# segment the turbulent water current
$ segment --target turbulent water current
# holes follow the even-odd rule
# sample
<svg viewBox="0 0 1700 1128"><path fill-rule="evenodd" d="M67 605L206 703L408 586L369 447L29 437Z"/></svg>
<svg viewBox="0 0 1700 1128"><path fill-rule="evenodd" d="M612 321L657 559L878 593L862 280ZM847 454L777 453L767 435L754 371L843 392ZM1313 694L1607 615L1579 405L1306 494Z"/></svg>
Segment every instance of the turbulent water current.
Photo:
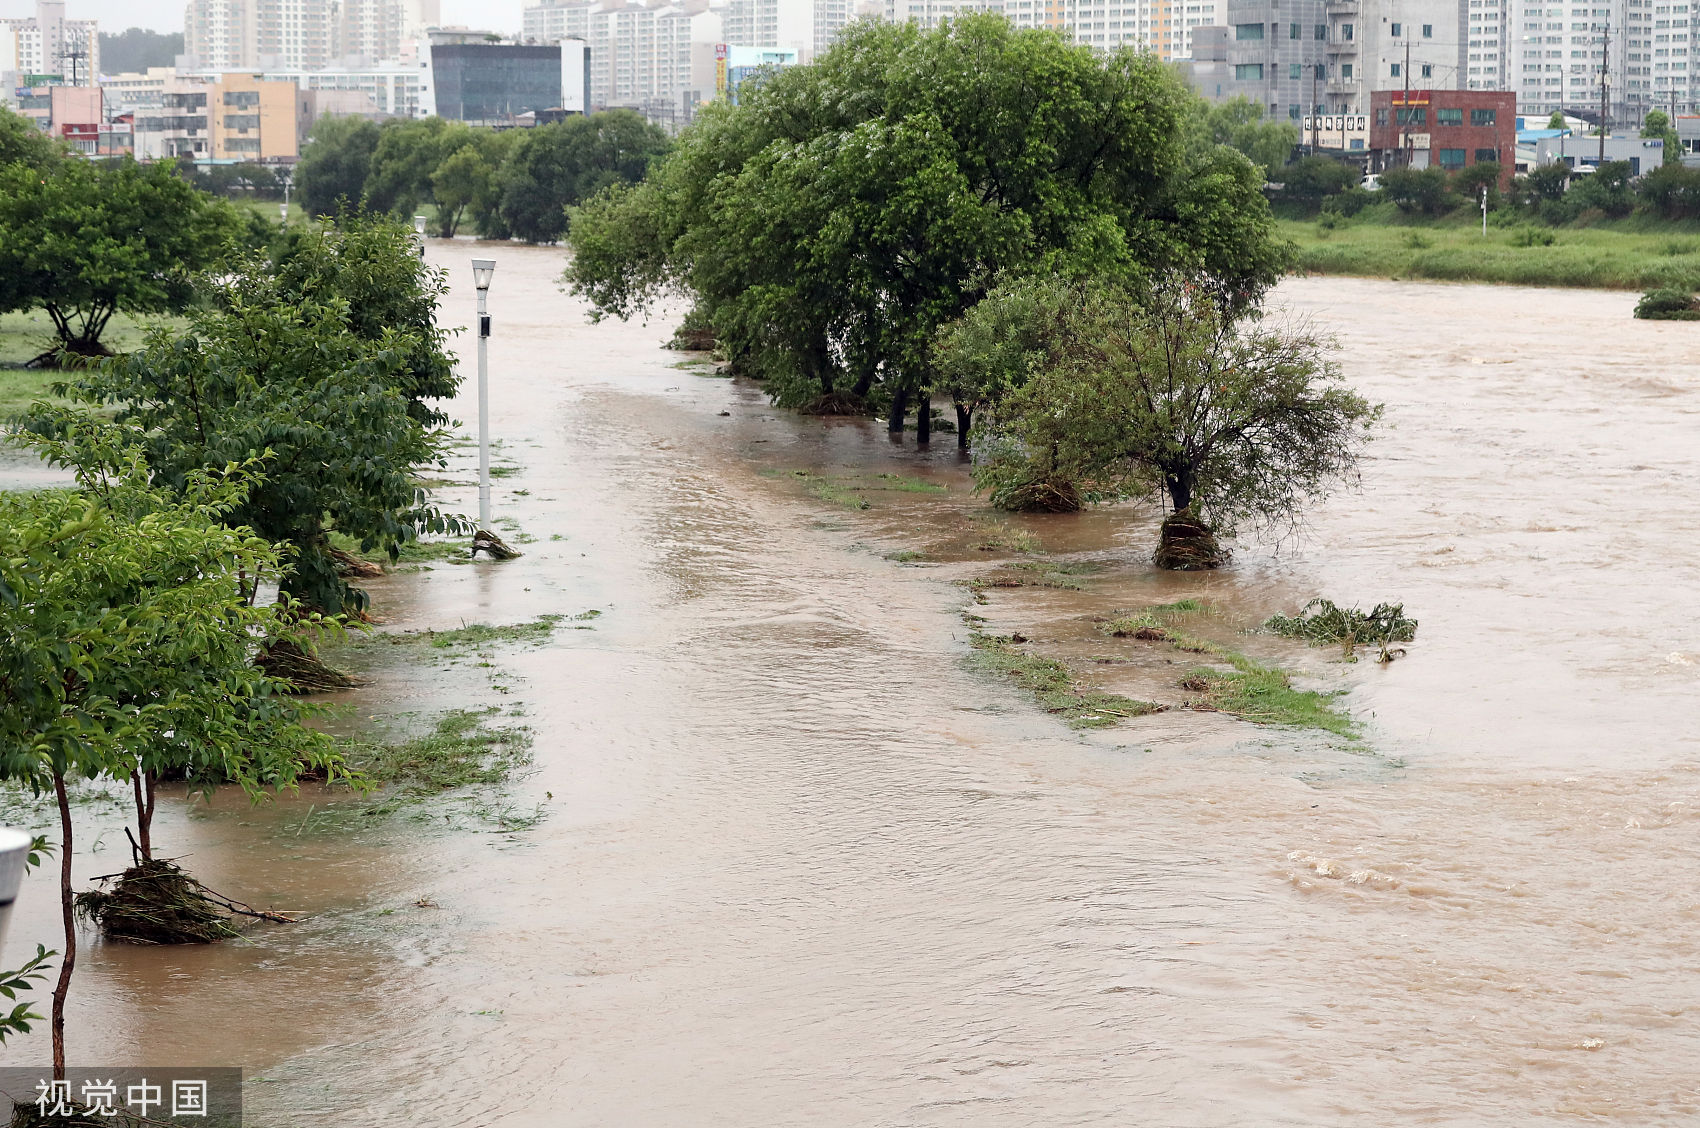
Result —
<svg viewBox="0 0 1700 1128"><path fill-rule="evenodd" d="M1346 375L1387 412L1358 489L1335 496L1295 540L1239 542L1234 567L1206 576L1159 574L1148 563L1156 515L1129 505L1069 517L996 518L975 495L948 435L923 452L863 420L803 418L769 407L759 388L705 375L658 346L673 322L591 324L555 283L561 251L500 246L491 299L496 508L527 555L506 565L438 566L372 583L381 629L438 628L600 610L591 627L501 652L494 668L375 658L347 722L496 701L533 730L535 767L509 798L539 822L507 832L402 816L364 821L315 788L255 810L234 796L162 810L154 835L214 889L309 916L221 946L162 950L101 944L88 935L69 1012L72 1063L243 1065L254 1126L1259 1125L1696 1124L1700 1111L1700 389L1694 324L1632 322L1633 295L1325 279L1289 280L1273 304L1336 334ZM1093 615L1191 594L1247 624L1321 594L1345 603L1400 599L1422 625L1409 655L1385 668L1261 637L1250 644L1302 670L1366 725L1363 746L1178 709L1084 735L1066 729L1015 689L965 669L964 579L986 565L974 545L1002 522L1059 556L1102 565L1082 590L997 590L980 612L1124 690ZM78 880L123 868L122 805L89 801L79 811ZM811 497L795 469L825 476L900 474L947 490L870 492L865 512ZM58 941L51 879L29 879L6 949ZM433 242L429 256L453 272L447 322L469 322L471 244ZM458 449L444 500L470 511L469 451ZM36 1035L5 1047L4 1063L41 1061L45 1042ZM454 414L475 420L470 381Z"/></svg>

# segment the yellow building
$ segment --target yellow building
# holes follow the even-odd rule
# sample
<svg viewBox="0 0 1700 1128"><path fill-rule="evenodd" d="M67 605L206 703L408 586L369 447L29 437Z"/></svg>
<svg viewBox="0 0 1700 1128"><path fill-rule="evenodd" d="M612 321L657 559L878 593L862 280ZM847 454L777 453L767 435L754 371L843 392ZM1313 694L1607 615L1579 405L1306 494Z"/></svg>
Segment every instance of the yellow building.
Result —
<svg viewBox="0 0 1700 1128"><path fill-rule="evenodd" d="M208 112L212 159L246 161L294 160L298 155L298 100L296 83L286 80L268 80L251 73L223 73L208 86Z"/></svg>

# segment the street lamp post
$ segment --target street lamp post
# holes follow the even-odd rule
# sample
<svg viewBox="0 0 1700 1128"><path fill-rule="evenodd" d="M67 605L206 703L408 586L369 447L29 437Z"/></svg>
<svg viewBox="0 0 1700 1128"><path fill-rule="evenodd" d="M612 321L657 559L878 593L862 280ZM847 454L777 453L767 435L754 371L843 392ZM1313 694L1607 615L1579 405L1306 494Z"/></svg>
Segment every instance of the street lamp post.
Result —
<svg viewBox="0 0 1700 1128"><path fill-rule="evenodd" d="M490 507L489 442L487 356L490 320L487 310L487 295L495 267L494 259L472 259L472 265L477 296L477 353L479 432L479 528L488 532L491 519Z"/></svg>
<svg viewBox="0 0 1700 1128"><path fill-rule="evenodd" d="M413 222L415 237L415 242L420 258L425 258L425 247L426 217L422 215L414 215Z"/></svg>

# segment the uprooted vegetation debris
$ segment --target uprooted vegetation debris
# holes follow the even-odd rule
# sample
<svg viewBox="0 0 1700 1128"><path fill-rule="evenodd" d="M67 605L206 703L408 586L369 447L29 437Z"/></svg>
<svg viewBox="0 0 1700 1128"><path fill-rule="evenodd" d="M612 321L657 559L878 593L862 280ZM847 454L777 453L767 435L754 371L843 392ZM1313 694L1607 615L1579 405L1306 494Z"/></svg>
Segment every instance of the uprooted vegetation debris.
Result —
<svg viewBox="0 0 1700 1128"><path fill-rule="evenodd" d="M357 771L364 782L381 788L378 799L362 810L363 816L385 815L454 790L487 791L505 786L518 770L531 763L532 734L525 725L491 726L485 722L497 712L494 708L479 710L454 710L439 718L430 732L400 741L346 740L343 753L349 766ZM489 796L470 795L471 813L507 829L535 822L537 816L515 817L507 806L494 803Z"/></svg>
<svg viewBox="0 0 1700 1128"><path fill-rule="evenodd" d="M210 943L240 935L233 922L236 916L293 924L294 918L284 914L261 911L208 889L169 859L144 859L120 874L95 879L103 883L111 881L110 887L85 891L75 896L75 909L99 927L106 939L153 945Z"/></svg>
<svg viewBox="0 0 1700 1128"><path fill-rule="evenodd" d="M1384 664L1407 652L1391 644L1414 641L1418 622L1403 615L1403 604L1379 603L1368 613L1354 607L1341 608L1326 598L1312 599L1296 616L1273 616L1264 624L1268 629L1285 637L1300 639L1313 646L1339 644L1347 661L1356 661L1356 647L1372 645L1378 647L1378 661Z"/></svg>
<svg viewBox="0 0 1700 1128"><path fill-rule="evenodd" d="M1111 726L1123 719L1142 716L1163 711L1167 706L1114 694L1077 689L1067 666L1060 662L1021 650L1020 645L1028 640L1019 635L995 636L976 631L969 636L973 652L971 664L980 670L1005 676L1033 695L1042 708L1076 728L1099 728Z"/></svg>

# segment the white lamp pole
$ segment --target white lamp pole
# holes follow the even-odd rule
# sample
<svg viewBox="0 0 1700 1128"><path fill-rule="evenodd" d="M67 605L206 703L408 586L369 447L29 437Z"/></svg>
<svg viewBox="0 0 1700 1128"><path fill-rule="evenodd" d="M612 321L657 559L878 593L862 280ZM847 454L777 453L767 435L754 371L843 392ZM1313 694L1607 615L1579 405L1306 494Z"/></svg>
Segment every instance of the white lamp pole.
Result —
<svg viewBox="0 0 1700 1128"><path fill-rule="evenodd" d="M416 214L413 218L414 231L416 237L415 241L419 256L423 259L425 255L426 216Z"/></svg>
<svg viewBox="0 0 1700 1128"><path fill-rule="evenodd" d="M487 310L487 294L495 267L494 259L473 259L472 264L477 294L478 332L477 347L479 429L479 527L488 531L490 521L489 433L488 414L487 350L490 329L490 320Z"/></svg>

